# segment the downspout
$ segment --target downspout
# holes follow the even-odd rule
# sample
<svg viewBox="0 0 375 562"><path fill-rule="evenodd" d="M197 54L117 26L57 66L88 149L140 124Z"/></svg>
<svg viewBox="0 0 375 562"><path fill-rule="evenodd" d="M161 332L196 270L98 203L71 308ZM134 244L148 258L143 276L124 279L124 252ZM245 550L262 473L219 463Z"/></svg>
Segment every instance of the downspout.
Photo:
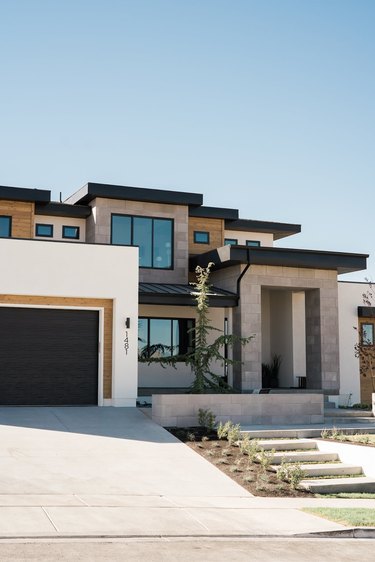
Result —
<svg viewBox="0 0 375 562"><path fill-rule="evenodd" d="M246 266L242 272L241 273L237 280L237 297L239 301L241 294L241 281L244 276L249 268L250 268L251 263L250 262L250 250L251 249L247 248L247 262Z"/></svg>

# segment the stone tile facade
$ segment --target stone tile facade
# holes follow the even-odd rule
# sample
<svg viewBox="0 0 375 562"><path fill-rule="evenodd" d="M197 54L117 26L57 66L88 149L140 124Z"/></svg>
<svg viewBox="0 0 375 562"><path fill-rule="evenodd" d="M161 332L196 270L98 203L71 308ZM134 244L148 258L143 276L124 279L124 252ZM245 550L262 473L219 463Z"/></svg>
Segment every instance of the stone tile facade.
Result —
<svg viewBox="0 0 375 562"><path fill-rule="evenodd" d="M91 203L92 213L87 221L86 234L86 241L90 243L111 244L111 213L174 219L174 270L164 270L140 268L139 277L139 282L170 283L188 283L188 206L111 199L103 198L97 198Z"/></svg>

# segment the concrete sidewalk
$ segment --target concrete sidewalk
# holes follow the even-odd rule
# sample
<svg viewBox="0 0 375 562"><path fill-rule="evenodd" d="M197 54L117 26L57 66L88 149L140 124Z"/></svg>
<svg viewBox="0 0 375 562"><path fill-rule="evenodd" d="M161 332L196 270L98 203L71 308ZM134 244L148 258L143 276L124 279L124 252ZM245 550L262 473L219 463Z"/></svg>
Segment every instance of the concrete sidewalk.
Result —
<svg viewBox="0 0 375 562"><path fill-rule="evenodd" d="M136 409L126 408L94 408L0 408L0 537L132 536L143 537L168 536L290 536L298 534L341 530L345 527L299 511L302 506L321 505L348 505L347 500L255 498L212 465ZM375 508L375 501L358 500L349 504Z"/></svg>

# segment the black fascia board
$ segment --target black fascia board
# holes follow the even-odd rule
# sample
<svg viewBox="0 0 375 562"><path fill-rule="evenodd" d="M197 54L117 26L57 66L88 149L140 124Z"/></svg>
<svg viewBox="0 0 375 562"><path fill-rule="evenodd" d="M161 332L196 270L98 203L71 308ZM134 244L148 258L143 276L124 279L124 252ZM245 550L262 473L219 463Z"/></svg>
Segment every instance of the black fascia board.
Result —
<svg viewBox="0 0 375 562"><path fill-rule="evenodd" d="M139 293L139 304L145 304L177 306L196 306L196 300L193 295L181 294L145 294ZM236 295L230 296L231 295L225 296L213 295L208 298L210 307L211 306L219 308L233 307L238 305L238 298Z"/></svg>
<svg viewBox="0 0 375 562"><path fill-rule="evenodd" d="M369 254L359 254L313 250L267 247L251 247L228 245L206 253L190 257L190 270L194 271L197 265L204 267L211 261L216 265L212 269L219 269L241 264L264 265L320 269L327 269L336 270L340 274L358 271L365 270L367 266L366 261Z"/></svg>
<svg viewBox="0 0 375 562"><path fill-rule="evenodd" d="M358 317L363 318L374 318L375 316L375 307L367 306L358 306Z"/></svg>
<svg viewBox="0 0 375 562"><path fill-rule="evenodd" d="M203 194L176 191L172 191L149 188L134 187L94 183L89 182L78 191L65 200L65 203L74 204L86 204L98 197L112 199L127 200L165 204L201 206L203 202Z"/></svg>
<svg viewBox="0 0 375 562"><path fill-rule="evenodd" d="M36 204L35 210L35 214L40 215L59 216L63 217L82 218L88 218L91 214L91 207L83 205L74 205L56 202L51 202L44 205L42 204Z"/></svg>
<svg viewBox="0 0 375 562"><path fill-rule="evenodd" d="M50 202L51 196L51 191L33 188L25 188L4 186L0 186L0 200L5 200L20 201L42 203L46 203Z"/></svg>
<svg viewBox="0 0 375 562"><path fill-rule="evenodd" d="M239 212L237 209L223 208L212 207L204 206L198 207L189 207L189 216L193 217L208 218L213 218L231 220L237 220Z"/></svg>
<svg viewBox="0 0 375 562"><path fill-rule="evenodd" d="M272 233L274 236L274 241L291 235L297 234L301 232L301 225L297 224L263 221L248 219L239 219L234 221L228 220L225 221L225 228L229 230L242 231L250 231L268 233Z"/></svg>

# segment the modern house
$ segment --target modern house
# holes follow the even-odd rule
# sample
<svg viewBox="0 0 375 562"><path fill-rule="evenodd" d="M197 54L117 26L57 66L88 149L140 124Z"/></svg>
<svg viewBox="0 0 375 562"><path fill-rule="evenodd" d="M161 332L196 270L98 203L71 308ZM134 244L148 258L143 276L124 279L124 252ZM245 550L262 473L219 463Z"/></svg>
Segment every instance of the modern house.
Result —
<svg viewBox="0 0 375 562"><path fill-rule="evenodd" d="M240 392L253 392L262 388L262 364L270 362L275 354L282 358L278 384L282 389L313 390L335 397L345 392L360 400L359 360L353 356L349 373L346 363L340 362L341 298L348 318L358 323L357 308L362 303L357 292L342 290L337 275L366 269L367 255L275 247L274 242L299 233L301 225L241 219L237 209L204 207L202 194L89 183L61 203L51 202L48 190L0 187L0 253L3 269L0 279L0 404L70 404L135 405L137 396L144 401L153 393L182 392L191 384L192 374L182 362L176 369L142 363L137 365L138 351L145 353L154 344L173 348L173 352L182 353L193 345L189 329L194 326L195 310L191 284L196 266L214 263L211 276L210 313L212 325L222 331L255 336L247 346L233 349L234 358L240 360L233 369L218 364L215 369Z"/></svg>

